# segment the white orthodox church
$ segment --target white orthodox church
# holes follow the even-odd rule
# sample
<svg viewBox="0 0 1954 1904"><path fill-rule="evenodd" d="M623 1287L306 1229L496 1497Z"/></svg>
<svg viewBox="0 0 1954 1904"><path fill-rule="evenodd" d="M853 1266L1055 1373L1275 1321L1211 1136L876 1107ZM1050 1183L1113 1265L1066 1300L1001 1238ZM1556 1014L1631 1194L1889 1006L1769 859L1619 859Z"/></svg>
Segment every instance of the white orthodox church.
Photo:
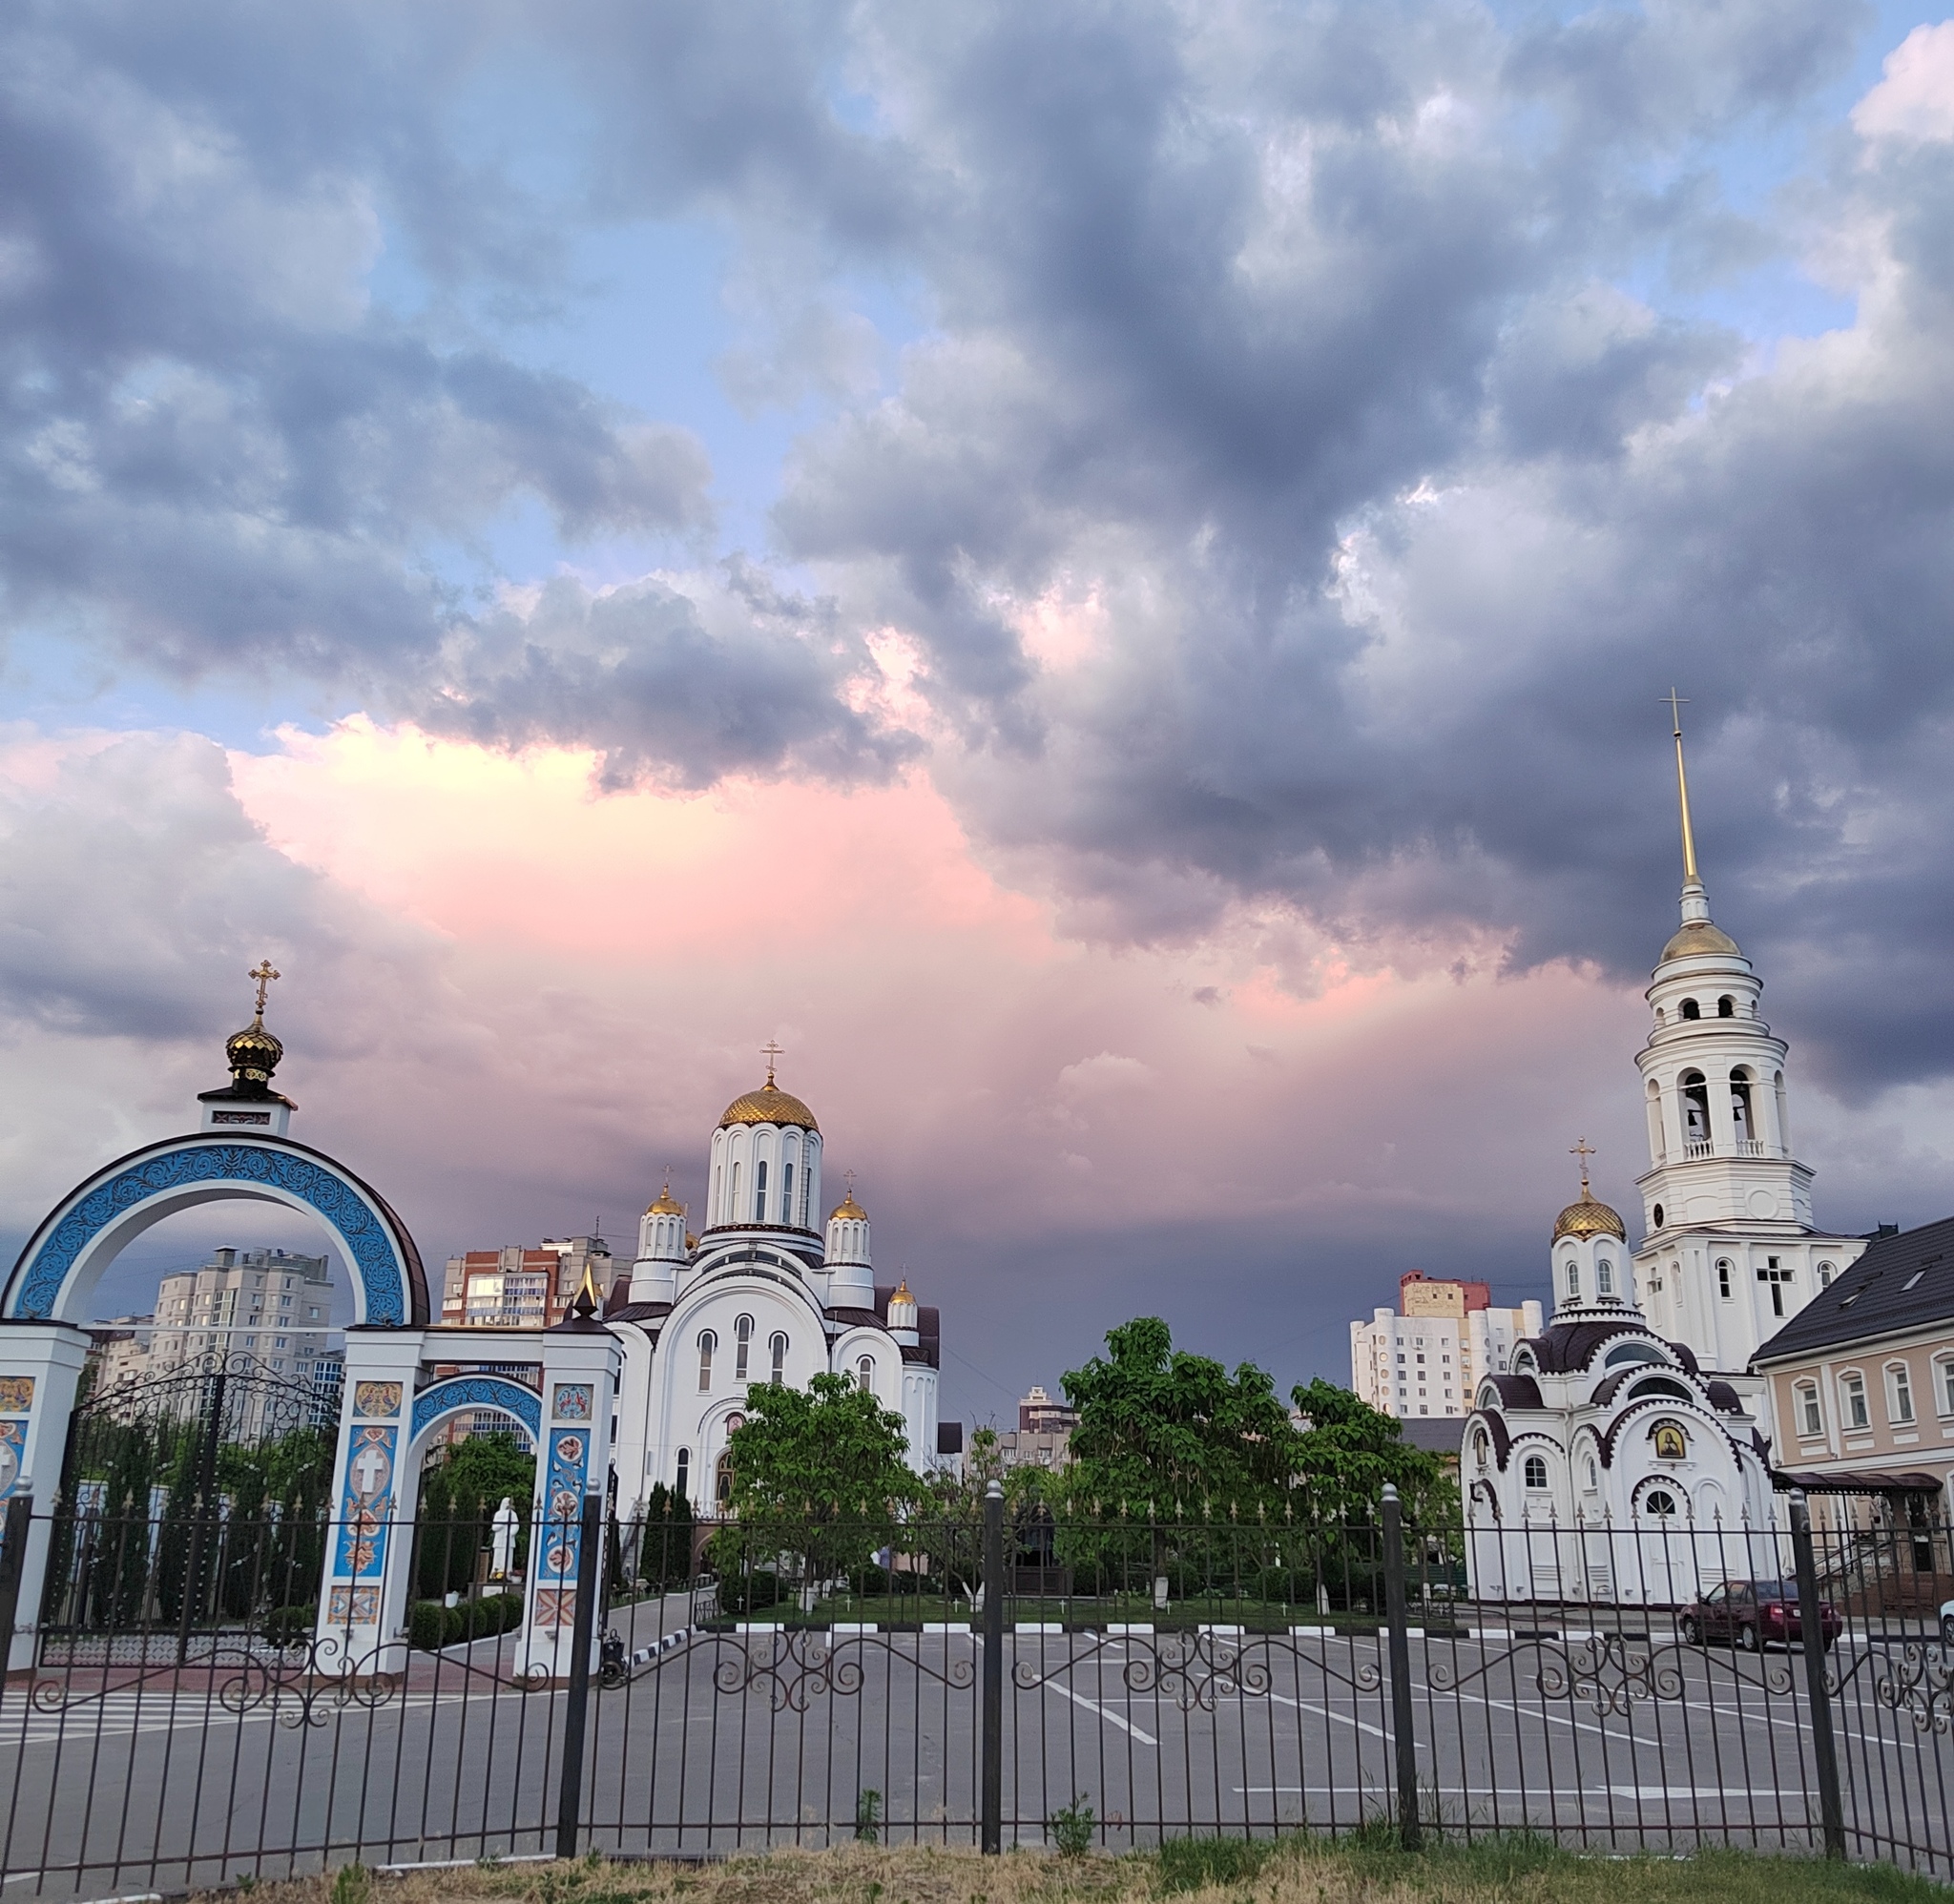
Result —
<svg viewBox="0 0 1954 1904"><path fill-rule="evenodd" d="M1461 1464L1475 1592L1495 1599L1612 1597L1673 1604L1711 1582L1755 1563L1714 1540L1664 1539L1680 1528L1741 1538L1773 1524L1768 1390L1747 1368L1757 1348L1865 1249L1865 1240L1815 1228L1809 1168L1793 1155L1786 1078L1787 1046L1760 1017L1762 983L1733 939L1714 924L1695 857L1680 727L1675 734L1684 870L1680 926L1664 947L1647 993L1653 1022L1637 1062L1643 1082L1651 1168L1637 1182L1644 1200L1645 1238L1632 1252L1622 1216L1591 1195L1584 1161L1580 1199L1559 1214L1550 1243L1554 1314L1546 1331L1516 1345L1507 1372L1484 1378L1466 1424Z"/></svg>
<svg viewBox="0 0 1954 1904"><path fill-rule="evenodd" d="M772 1063L764 1085L729 1104L711 1138L704 1219L695 1235L668 1183L641 1218L635 1261L613 1284L603 1319L623 1348L613 1456L621 1504L628 1505L661 1481L707 1512L725 1497L727 1439L742 1419L749 1383L775 1381L804 1388L816 1374L842 1373L904 1419L911 1465L921 1471L962 1450L959 1426L938 1422L940 1313L919 1305L904 1279L891 1287L874 1283L868 1216L850 1190L821 1223L822 1137L815 1115L801 1100L777 1087Z"/></svg>

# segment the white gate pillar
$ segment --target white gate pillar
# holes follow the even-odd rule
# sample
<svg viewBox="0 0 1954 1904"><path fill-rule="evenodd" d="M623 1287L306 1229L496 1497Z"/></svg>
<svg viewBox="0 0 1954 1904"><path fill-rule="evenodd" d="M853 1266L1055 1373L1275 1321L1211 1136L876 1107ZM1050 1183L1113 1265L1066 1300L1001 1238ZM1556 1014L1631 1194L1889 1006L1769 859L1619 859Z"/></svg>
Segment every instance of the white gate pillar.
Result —
<svg viewBox="0 0 1954 1904"><path fill-rule="evenodd" d="M332 1512L318 1613L315 1656L320 1671L364 1677L405 1670L408 1649L405 1620L409 1590L418 1477L402 1469L410 1455L407 1412L413 1400L426 1333L418 1328L354 1329L346 1331L344 1387L333 1473Z"/></svg>
<svg viewBox="0 0 1954 1904"><path fill-rule="evenodd" d="M607 1493L611 1465L612 1425L622 1356L620 1342L596 1317L587 1288L564 1322L542 1333L543 1430L539 1438L524 1628L514 1666L517 1675L534 1681L566 1678L572 1659L582 1541L581 1519L585 1495ZM592 1666L602 1634L592 1619ZM597 1557L600 1604L603 1555Z"/></svg>
<svg viewBox="0 0 1954 1904"><path fill-rule="evenodd" d="M92 1341L84 1330L58 1322L11 1322L0 1324L0 1502L17 1494L34 1494L41 1515L31 1521L22 1561L13 1633L5 1637L6 1671L30 1669L35 1665L36 1632L43 1603L52 1531L74 1397Z"/></svg>

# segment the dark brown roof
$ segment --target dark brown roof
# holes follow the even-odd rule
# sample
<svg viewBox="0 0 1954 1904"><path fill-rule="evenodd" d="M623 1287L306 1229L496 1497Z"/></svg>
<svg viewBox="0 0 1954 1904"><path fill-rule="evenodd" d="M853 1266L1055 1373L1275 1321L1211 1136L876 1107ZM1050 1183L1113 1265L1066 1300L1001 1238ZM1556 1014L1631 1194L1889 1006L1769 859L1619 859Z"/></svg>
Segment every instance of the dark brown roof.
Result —
<svg viewBox="0 0 1954 1904"><path fill-rule="evenodd" d="M1954 1217L1872 1241L1862 1255L1757 1351L1753 1366L1771 1364L1876 1337L1954 1320Z"/></svg>
<svg viewBox="0 0 1954 1904"><path fill-rule="evenodd" d="M1498 1391L1503 1407L1512 1409L1542 1409L1546 1405L1532 1375L1499 1374L1486 1377Z"/></svg>
<svg viewBox="0 0 1954 1904"><path fill-rule="evenodd" d="M1603 1319L1555 1323L1518 1346L1531 1347L1543 1373L1569 1373L1587 1368L1602 1345L1622 1335L1643 1335L1661 1342L1674 1354L1684 1369L1691 1375L1698 1374L1697 1362L1687 1345L1664 1341L1640 1316L1626 1311L1619 1315Z"/></svg>
<svg viewBox="0 0 1954 1904"><path fill-rule="evenodd" d="M1944 1478L1924 1471L1833 1470L1790 1471L1777 1469L1772 1476L1775 1488L1779 1491L1801 1490L1805 1492L1868 1494L1912 1493L1937 1493L1944 1485Z"/></svg>

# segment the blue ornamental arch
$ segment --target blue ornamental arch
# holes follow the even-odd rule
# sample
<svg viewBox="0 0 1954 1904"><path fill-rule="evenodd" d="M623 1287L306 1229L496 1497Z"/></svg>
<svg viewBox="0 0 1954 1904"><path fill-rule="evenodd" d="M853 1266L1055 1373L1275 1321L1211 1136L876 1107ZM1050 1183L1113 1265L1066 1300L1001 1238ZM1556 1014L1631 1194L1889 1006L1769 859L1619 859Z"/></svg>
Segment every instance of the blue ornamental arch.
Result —
<svg viewBox="0 0 1954 1904"><path fill-rule="evenodd" d="M285 1137L226 1133L175 1137L146 1147L108 1164L71 1191L35 1229L0 1293L0 1319L79 1323L86 1319L95 1285L116 1255L154 1223L203 1203L239 1199L275 1203L314 1218L338 1245L351 1279L356 1326L425 1326L430 1319L428 1293L420 1254L405 1225L380 1195L333 1157Z"/></svg>
<svg viewBox="0 0 1954 1904"><path fill-rule="evenodd" d="M501 1376L462 1375L434 1382L415 1396L412 1406L408 1438L410 1448L418 1448L426 1435L440 1422L456 1414L491 1408L519 1421L538 1446L542 1437L541 1395L524 1384Z"/></svg>

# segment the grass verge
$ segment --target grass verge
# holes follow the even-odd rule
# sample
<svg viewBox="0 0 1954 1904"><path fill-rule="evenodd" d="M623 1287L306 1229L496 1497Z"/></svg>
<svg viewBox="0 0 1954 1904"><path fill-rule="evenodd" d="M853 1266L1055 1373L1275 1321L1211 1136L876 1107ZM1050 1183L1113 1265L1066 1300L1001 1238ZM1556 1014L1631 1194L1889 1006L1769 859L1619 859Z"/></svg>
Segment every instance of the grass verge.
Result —
<svg viewBox="0 0 1954 1904"><path fill-rule="evenodd" d="M252 1904L1154 1904L1168 1896L1185 1904L1948 1904L1947 1888L1888 1868L1832 1864L1801 1857L1715 1851L1685 1858L1584 1856L1523 1835L1407 1854L1396 1849L1385 1826L1331 1843L1293 1834L1280 1840L1184 1839L1151 1853L1070 1857L1026 1851L986 1860L969 1852L855 1845L825 1852L788 1851L699 1866L610 1863L594 1856L572 1863L487 1865L371 1881L346 1873L253 1888Z"/></svg>

